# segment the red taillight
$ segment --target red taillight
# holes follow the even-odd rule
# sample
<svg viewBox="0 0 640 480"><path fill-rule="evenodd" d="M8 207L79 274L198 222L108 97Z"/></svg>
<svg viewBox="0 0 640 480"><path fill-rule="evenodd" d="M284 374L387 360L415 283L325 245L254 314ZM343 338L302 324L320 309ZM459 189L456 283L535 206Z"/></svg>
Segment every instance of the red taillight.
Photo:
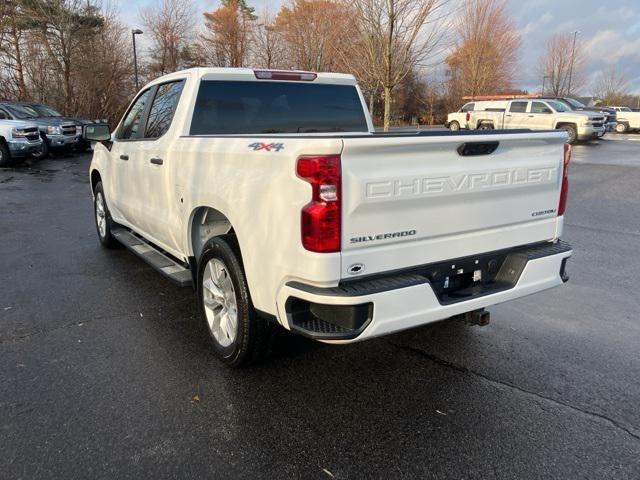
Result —
<svg viewBox="0 0 640 480"><path fill-rule="evenodd" d="M466 113L466 121L469 122L470 120L470 113L468 110Z"/></svg>
<svg viewBox="0 0 640 480"><path fill-rule="evenodd" d="M313 81L317 78L317 74L312 72L279 71L273 70L254 70L254 74L257 79L268 80L275 80L298 81Z"/></svg>
<svg viewBox="0 0 640 480"><path fill-rule="evenodd" d="M563 166L562 181L560 197L558 209L558 214L559 216L564 214L566 208L568 189L568 174L569 166L571 155L571 146L568 144L564 144L564 151Z"/></svg>
<svg viewBox="0 0 640 480"><path fill-rule="evenodd" d="M301 210L301 237L304 248L310 251L324 253L341 251L341 164L339 155L315 155L298 157L296 169L298 176L311 184L312 188L312 194L311 201Z"/></svg>

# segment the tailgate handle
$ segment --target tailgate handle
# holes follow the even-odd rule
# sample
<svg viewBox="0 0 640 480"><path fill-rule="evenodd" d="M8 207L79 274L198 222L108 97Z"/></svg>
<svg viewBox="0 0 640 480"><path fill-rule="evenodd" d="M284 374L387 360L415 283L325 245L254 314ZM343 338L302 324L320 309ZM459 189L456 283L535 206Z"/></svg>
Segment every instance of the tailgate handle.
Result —
<svg viewBox="0 0 640 480"><path fill-rule="evenodd" d="M470 142L461 144L457 149L458 154L462 156L470 156L487 155L493 153L497 149L499 145L499 141L493 141L489 142Z"/></svg>

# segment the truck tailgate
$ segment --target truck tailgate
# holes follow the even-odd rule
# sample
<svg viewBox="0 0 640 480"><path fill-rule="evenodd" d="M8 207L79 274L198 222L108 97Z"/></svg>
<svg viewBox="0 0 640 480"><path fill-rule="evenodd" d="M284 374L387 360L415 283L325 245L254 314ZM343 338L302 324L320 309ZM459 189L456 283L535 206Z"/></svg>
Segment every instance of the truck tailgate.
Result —
<svg viewBox="0 0 640 480"><path fill-rule="evenodd" d="M342 278L379 273L554 239L560 234L563 219L557 215L562 176L564 132L538 132L518 133L499 132L485 135L392 136L344 138L342 157ZM487 144L499 142L492 154L462 155L458 152L462 144Z"/></svg>

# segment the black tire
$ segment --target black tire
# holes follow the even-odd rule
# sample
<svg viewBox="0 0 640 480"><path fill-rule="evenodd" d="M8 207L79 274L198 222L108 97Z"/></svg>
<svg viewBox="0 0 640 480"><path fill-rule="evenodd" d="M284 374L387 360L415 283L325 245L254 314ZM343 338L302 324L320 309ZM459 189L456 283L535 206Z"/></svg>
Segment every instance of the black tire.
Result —
<svg viewBox="0 0 640 480"><path fill-rule="evenodd" d="M111 249L117 248L119 245L117 241L112 234L112 230L115 224L114 223L109 212L103 188L102 183L98 182L94 190L94 218L96 225L96 229L100 243L104 248ZM101 228L99 224L99 215L98 211L100 200L102 200L104 215L105 227L103 232L101 232Z"/></svg>
<svg viewBox="0 0 640 480"><path fill-rule="evenodd" d="M257 315L252 303L235 236L231 235L219 236L208 241L198 262L197 287L197 299L201 317L216 356L227 365L233 367L240 367L247 366L265 359L269 356L273 343L275 326ZM237 325L235 337L229 345L225 346L216 339L209 325L204 300L204 277L207 264L214 259L221 261L232 283L237 307Z"/></svg>
<svg viewBox="0 0 640 480"><path fill-rule="evenodd" d="M615 129L616 133L618 133L623 134L628 132L629 130L628 124L624 123L620 122L622 123L617 123Z"/></svg>
<svg viewBox="0 0 640 480"><path fill-rule="evenodd" d="M564 125L560 128L567 132L568 138L567 143L571 144L575 144L577 141L577 130L575 126L573 125Z"/></svg>
<svg viewBox="0 0 640 480"><path fill-rule="evenodd" d="M0 142L0 167L6 167L10 165L11 163L11 158L10 153L7 147L4 143Z"/></svg>
<svg viewBox="0 0 640 480"><path fill-rule="evenodd" d="M41 150L37 153L33 154L33 157L37 160L43 160L49 157L49 149L46 138L42 137L42 145Z"/></svg>
<svg viewBox="0 0 640 480"><path fill-rule="evenodd" d="M478 127L479 130L493 130L494 128L493 124L486 122L481 122Z"/></svg>
<svg viewBox="0 0 640 480"><path fill-rule="evenodd" d="M452 121L449 125L450 132L451 131L459 131L460 129L460 124L456 121Z"/></svg>

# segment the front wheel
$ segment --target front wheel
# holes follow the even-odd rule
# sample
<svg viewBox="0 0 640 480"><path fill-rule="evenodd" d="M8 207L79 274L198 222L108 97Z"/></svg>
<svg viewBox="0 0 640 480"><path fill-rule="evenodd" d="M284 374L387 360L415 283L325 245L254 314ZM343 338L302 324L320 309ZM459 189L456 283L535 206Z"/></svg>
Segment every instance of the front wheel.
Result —
<svg viewBox="0 0 640 480"><path fill-rule="evenodd" d="M94 195L94 216L98 235L101 245L106 248L111 249L117 247L118 243L112 234L113 223L107 205L103 189L101 182L98 182L95 188Z"/></svg>
<svg viewBox="0 0 640 480"><path fill-rule="evenodd" d="M458 122L456 121L452 121L449 125L450 132L451 131L458 131L460 130L460 126Z"/></svg>
<svg viewBox="0 0 640 480"><path fill-rule="evenodd" d="M624 134L625 133L628 131L628 125L624 123L617 123L615 129L616 133Z"/></svg>
<svg viewBox="0 0 640 480"><path fill-rule="evenodd" d="M46 138L42 137L42 144L41 148L38 152L33 154L33 157L37 160L42 160L46 159L49 155L49 149Z"/></svg>
<svg viewBox="0 0 640 480"><path fill-rule="evenodd" d="M259 318L252 304L246 279L239 257L237 245L233 236L225 236L212 238L206 245L198 263L197 292L201 316L205 324L214 351L217 357L229 366L236 367L248 365L266 357L270 351L273 338L273 326L263 319Z"/></svg>
<svg viewBox="0 0 640 480"><path fill-rule="evenodd" d="M577 131L575 126L571 125L565 125L560 128L567 132L568 138L567 143L571 144L575 144L577 141Z"/></svg>
<svg viewBox="0 0 640 480"><path fill-rule="evenodd" d="M5 144L1 143L0 144L0 167L5 167L10 165L11 161L11 159L9 151Z"/></svg>

